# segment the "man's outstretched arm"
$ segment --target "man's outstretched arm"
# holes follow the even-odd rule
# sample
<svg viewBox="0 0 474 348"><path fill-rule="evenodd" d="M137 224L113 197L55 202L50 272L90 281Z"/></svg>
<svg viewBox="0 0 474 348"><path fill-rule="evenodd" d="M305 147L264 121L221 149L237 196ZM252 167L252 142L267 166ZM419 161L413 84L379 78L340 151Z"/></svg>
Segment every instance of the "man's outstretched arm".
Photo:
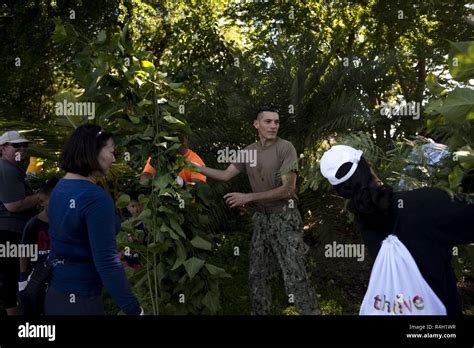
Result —
<svg viewBox="0 0 474 348"><path fill-rule="evenodd" d="M282 185L274 189L262 192L250 193L241 193L235 192L226 194L224 197L227 203L231 208L244 205L253 202L268 202L278 200L287 199L294 196L296 191L296 181L297 177L296 173L290 173L282 176Z"/></svg>
<svg viewBox="0 0 474 348"><path fill-rule="evenodd" d="M191 162L192 166L197 169L198 169L200 173L204 174L206 176L219 181L227 181L231 179L240 173L240 172L237 168L237 167L232 164L231 164L224 170L220 170L199 165L193 162Z"/></svg>

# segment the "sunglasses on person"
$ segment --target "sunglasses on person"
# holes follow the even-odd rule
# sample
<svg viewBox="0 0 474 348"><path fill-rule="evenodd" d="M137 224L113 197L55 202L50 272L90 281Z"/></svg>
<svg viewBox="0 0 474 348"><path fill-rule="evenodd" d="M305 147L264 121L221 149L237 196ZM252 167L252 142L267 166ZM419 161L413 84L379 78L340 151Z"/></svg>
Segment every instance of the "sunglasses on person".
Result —
<svg viewBox="0 0 474 348"><path fill-rule="evenodd" d="M30 143L7 143L7 144L12 146L17 149L21 147L28 148L29 144Z"/></svg>

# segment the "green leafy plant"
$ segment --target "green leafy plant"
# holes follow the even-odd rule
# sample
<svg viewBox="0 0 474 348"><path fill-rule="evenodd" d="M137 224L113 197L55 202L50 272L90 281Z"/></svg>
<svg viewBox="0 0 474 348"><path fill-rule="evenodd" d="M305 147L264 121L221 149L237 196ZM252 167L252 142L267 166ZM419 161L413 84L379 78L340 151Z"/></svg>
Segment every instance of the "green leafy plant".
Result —
<svg viewBox="0 0 474 348"><path fill-rule="evenodd" d="M425 107L428 118L426 123L428 130L445 137L452 154L452 160L446 188L456 192L463 191L462 182L470 176L472 182L472 170L474 166L474 136L472 130L472 121L474 117L474 91L468 80L474 79L474 41L466 42L450 42L451 48L448 60L450 74L456 82L456 87L448 91L435 78L431 78L430 91L433 96ZM464 191L471 191L471 189L465 187Z"/></svg>
<svg viewBox="0 0 474 348"><path fill-rule="evenodd" d="M147 157L151 155L151 163L158 173L145 187L148 193L140 196L140 201L144 206L143 212L135 219L124 222L117 240L120 248L127 246L138 251L142 267L135 271L128 269L129 279L146 313L157 314L215 314L220 309L218 280L229 276L224 269L207 262L207 258L213 248L205 229L208 222L209 188L206 184L197 184L192 191L176 183L177 174L181 169L189 167L184 158L177 155L182 136L190 132L185 120L176 116L177 104L172 100L175 93L185 93L185 89L179 84L173 82L155 67L156 59L151 53L142 49L130 39L126 25L120 30L99 32L94 40L88 40L72 26L58 19L53 37L55 42L62 45L75 44L84 46L76 56L74 75L78 85L57 95L56 102L90 102L96 104L96 116L93 121L115 134L116 145L122 149L124 165L139 170ZM82 115L68 115L68 121L76 126L89 121ZM116 200L118 208L124 208L131 198L125 193ZM133 226L142 220L147 233L139 235ZM132 244L128 243L128 233L136 238Z"/></svg>

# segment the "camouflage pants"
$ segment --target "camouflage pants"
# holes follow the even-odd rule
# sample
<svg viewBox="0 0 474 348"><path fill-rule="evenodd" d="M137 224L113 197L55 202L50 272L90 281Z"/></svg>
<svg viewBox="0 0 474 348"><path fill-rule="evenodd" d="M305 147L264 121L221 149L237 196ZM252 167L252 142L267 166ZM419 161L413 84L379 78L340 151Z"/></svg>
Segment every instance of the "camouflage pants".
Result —
<svg viewBox="0 0 474 348"><path fill-rule="evenodd" d="M284 282L290 305L292 301L300 314L315 315L320 313L306 268L306 255L309 249L302 239L303 223L299 211L294 208L287 212L276 214L265 214L257 212L252 216L253 228L253 234L251 242L249 258L250 263L249 278L252 302L252 314L259 315L268 315L271 311L271 277L278 269L278 264L282 271Z"/></svg>

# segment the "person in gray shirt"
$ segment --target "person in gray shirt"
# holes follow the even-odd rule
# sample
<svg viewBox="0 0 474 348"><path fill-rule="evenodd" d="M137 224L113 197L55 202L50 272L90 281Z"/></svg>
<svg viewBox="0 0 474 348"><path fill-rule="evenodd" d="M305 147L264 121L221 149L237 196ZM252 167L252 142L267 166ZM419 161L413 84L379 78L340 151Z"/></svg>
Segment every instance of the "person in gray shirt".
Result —
<svg viewBox="0 0 474 348"><path fill-rule="evenodd" d="M8 131L0 136L0 151L1 155L0 162L0 247L4 251L20 244L23 229L26 223L36 212L35 208L39 202L39 195L34 193L26 180L26 174L17 164L26 158L27 147L30 142L17 131ZM4 308L8 315L19 315L16 295L19 276L20 272L19 267L19 257L8 257L11 255L0 255L0 307Z"/></svg>
<svg viewBox="0 0 474 348"><path fill-rule="evenodd" d="M249 280L253 315L270 315L272 306L271 279L277 270L281 268L289 303L294 304L298 312L305 315L320 315L321 311L311 284L307 267L307 255L310 249L303 240L303 220L297 208L296 182L297 176L297 153L292 143L277 136L279 125L279 116L277 110L267 107L261 107L257 113L253 125L258 131L259 140L240 151L234 159L228 158L230 165L224 170L218 170L190 162L192 165L205 175L216 180L227 181L240 173L247 174L252 189L251 193L232 192L223 196L231 208L253 203L255 211L252 217L253 231L249 254Z"/></svg>

